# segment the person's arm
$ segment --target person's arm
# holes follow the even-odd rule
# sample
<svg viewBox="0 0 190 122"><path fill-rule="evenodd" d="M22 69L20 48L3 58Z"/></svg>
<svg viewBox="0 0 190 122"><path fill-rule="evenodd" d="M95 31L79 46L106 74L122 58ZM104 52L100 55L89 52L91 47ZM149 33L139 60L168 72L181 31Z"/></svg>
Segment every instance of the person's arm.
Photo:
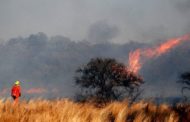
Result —
<svg viewBox="0 0 190 122"><path fill-rule="evenodd" d="M19 98L21 95L21 88L19 86Z"/></svg>

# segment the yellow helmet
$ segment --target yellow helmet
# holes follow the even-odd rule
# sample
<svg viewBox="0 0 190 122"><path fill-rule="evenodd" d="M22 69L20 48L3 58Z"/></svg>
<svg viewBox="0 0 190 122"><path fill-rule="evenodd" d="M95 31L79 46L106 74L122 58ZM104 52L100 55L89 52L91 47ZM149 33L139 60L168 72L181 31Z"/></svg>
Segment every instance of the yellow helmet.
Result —
<svg viewBox="0 0 190 122"><path fill-rule="evenodd" d="M19 85L20 83L21 82L17 80L16 82L15 80L15 85Z"/></svg>

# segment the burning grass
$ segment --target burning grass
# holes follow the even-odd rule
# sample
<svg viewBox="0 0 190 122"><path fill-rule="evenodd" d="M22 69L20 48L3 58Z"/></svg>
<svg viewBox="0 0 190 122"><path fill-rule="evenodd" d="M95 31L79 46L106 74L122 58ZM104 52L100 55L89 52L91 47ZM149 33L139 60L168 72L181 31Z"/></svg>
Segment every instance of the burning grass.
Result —
<svg viewBox="0 0 190 122"><path fill-rule="evenodd" d="M140 101L142 102L135 103L130 106L127 101L117 102L113 102L106 105L102 107L97 107L90 103L77 103L67 99L51 100L53 101L36 99L37 100L31 100L27 102L22 100L17 106L13 106L11 101L12 100L8 99L4 101L0 99L0 122L182 122L188 120L190 105L184 104L180 104L172 107L168 105L164 104L158 106L150 102L146 102Z"/></svg>

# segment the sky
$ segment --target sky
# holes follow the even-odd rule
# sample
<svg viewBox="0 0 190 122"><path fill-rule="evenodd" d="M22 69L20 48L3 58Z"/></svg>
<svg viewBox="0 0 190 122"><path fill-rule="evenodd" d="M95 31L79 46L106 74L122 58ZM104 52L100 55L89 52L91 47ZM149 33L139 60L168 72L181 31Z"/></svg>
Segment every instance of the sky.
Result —
<svg viewBox="0 0 190 122"><path fill-rule="evenodd" d="M103 23L107 25L112 28L116 29L117 33L108 41L119 43L127 42L131 40L148 42L160 40L172 37L181 35L188 32L190 27L189 10L190 3L189 0L142 0L144 1L138 0L80 0L0 0L0 40L7 40L14 37L23 36L25 37L31 34L39 32L43 32L50 36L59 35L63 35L77 41L80 40L91 40L90 32L91 28L98 23Z"/></svg>
<svg viewBox="0 0 190 122"><path fill-rule="evenodd" d="M177 37L185 34L190 33L190 0L112 0L25 0L0 0L0 77L0 81L3 85L0 86L0 95L9 95L9 91L12 84L11 81L20 79L24 88L25 93L32 95L33 91L44 94L48 98L60 96L68 97L74 95L75 88L74 81L75 72L78 67L82 66L92 58L101 57L105 57L114 58L123 63L127 64L129 52L139 48L150 47L161 43L170 38ZM181 86L176 83L180 73L190 70L189 58L190 50L189 43L186 42L173 49L165 55L156 58L145 63L140 72L146 82L144 86L145 90L145 96L172 96L179 95Z"/></svg>

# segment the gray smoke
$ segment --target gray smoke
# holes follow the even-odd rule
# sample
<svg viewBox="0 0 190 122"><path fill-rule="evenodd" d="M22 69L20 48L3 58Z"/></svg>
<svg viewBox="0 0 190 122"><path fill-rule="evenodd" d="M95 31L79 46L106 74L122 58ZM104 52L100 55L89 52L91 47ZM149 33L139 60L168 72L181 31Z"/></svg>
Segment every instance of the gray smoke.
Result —
<svg viewBox="0 0 190 122"><path fill-rule="evenodd" d="M132 41L128 43L122 44L116 44L108 42L106 43L91 44L90 42L82 41L77 42L73 41L66 37L60 36L48 37L43 33L39 33L37 34L33 34L26 38L20 37L11 39L5 42L0 44L0 80L1 84L0 89L6 88L10 88L15 80L21 80L23 89L26 90L32 88L43 88L48 90L48 92L43 93L36 95L42 96L49 98L64 97L71 97L75 94L76 88L74 82L75 70L79 67L86 64L91 58L100 57L105 57L114 58L123 63L127 64L129 52L134 50L137 48L142 48L149 47L152 45ZM180 45L173 49L169 52L161 56L148 61L144 65L140 73L144 78L146 82L144 86L145 91L143 96L153 96L162 94L166 95L171 96L179 95L180 91L179 88L181 87L175 82L178 78L179 74L185 71L190 71L190 59L189 61L190 53L190 42L187 42ZM23 96L27 98L28 97L37 96L34 94L30 94L24 93ZM9 93L4 95L9 95Z"/></svg>
<svg viewBox="0 0 190 122"><path fill-rule="evenodd" d="M92 58L97 57L111 57L116 58L121 61L127 61L127 56L129 51L139 46L140 44L134 42L132 47L128 48L129 44L122 45L112 44L111 43L97 44L92 45L86 41L75 42L66 37L60 36L56 36L49 38L43 33L39 33L37 34L33 34L26 38L20 37L11 39L5 42L0 44L0 72L1 76L0 80L2 85L1 84L1 89L6 88L10 89L15 80L21 80L24 91L33 88L43 88L48 90L48 92L39 95L51 98L52 97L69 97L74 95L75 89L74 79L75 71L77 68L86 63ZM25 94L25 96L35 96L35 93L31 95ZM5 94L9 96L9 93Z"/></svg>
<svg viewBox="0 0 190 122"><path fill-rule="evenodd" d="M91 42L110 41L124 43L128 42L130 40L149 42L160 40L165 40L165 39L181 35L189 32L190 25L189 4L189 0L143 0L143 2L139 0L111 0L107 1L97 0L92 1L86 0L56 0L52 1L40 0L33 0L27 3L25 0L13 1L15 0L10 1L2 0L0 2L0 38L7 40L11 37L16 37L17 35L21 35L25 36L36 32L41 31L49 35L55 35L59 34L68 37L73 40L81 40L88 37Z"/></svg>
<svg viewBox="0 0 190 122"><path fill-rule="evenodd" d="M92 25L91 26L88 32L88 40L93 42L94 43L105 43L112 40L112 39L118 35L119 31L117 27L116 26L112 26L108 24L103 21L98 21L100 22L97 22Z"/></svg>
<svg viewBox="0 0 190 122"><path fill-rule="evenodd" d="M179 1L175 0L175 4L174 4L177 9L183 14L186 13L184 14L190 13L190 1L188 0L181 0Z"/></svg>

